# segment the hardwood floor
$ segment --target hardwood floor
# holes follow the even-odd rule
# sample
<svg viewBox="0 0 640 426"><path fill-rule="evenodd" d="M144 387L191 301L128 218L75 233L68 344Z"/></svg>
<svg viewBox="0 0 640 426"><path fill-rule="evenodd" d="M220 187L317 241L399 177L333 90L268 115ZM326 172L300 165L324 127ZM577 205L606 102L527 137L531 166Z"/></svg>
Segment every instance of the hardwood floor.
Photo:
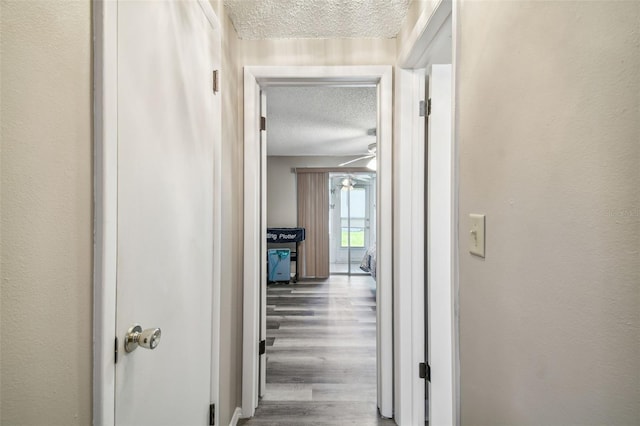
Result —
<svg viewBox="0 0 640 426"><path fill-rule="evenodd" d="M296 284L283 284L269 285L267 295L267 383L266 394L261 400L253 418L240 421L238 425L396 425L392 420L379 418L376 405L376 305L373 279L369 276L333 276L325 282L300 282Z"/></svg>

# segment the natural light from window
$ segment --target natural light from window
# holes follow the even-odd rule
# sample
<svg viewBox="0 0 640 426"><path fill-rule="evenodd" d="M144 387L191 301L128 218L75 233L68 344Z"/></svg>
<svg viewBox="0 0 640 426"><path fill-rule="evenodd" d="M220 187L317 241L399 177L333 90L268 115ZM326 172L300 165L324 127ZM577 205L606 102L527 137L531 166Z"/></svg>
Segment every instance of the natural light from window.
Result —
<svg viewBox="0 0 640 426"><path fill-rule="evenodd" d="M348 206L350 200L350 209L341 209L341 248L352 247L361 248L365 247L366 205L366 189L355 187L350 190L340 191L341 195L341 206ZM349 215L350 217L350 229L349 226Z"/></svg>

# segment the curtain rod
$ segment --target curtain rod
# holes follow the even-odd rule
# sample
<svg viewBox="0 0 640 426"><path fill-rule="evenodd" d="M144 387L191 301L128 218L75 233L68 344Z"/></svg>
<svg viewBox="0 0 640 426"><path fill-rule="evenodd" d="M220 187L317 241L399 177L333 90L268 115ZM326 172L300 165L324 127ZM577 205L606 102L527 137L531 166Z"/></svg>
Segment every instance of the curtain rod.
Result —
<svg viewBox="0 0 640 426"><path fill-rule="evenodd" d="M292 168L291 171L293 173L323 173L327 172L332 173L374 173L376 172L364 167L304 167L300 168Z"/></svg>

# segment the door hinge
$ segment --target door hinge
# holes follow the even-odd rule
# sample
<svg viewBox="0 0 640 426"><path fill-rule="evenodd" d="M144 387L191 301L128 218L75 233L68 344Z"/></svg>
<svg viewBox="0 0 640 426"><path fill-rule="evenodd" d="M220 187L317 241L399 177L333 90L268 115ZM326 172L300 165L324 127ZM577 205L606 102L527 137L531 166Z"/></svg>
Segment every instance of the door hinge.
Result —
<svg viewBox="0 0 640 426"><path fill-rule="evenodd" d="M266 342L265 340L261 340L259 344L259 355L262 355L266 353Z"/></svg>
<svg viewBox="0 0 640 426"><path fill-rule="evenodd" d="M260 130L262 131L266 131L266 117L262 116L261 118L260 116Z"/></svg>
<svg viewBox="0 0 640 426"><path fill-rule="evenodd" d="M430 98L425 101L420 101L419 108L419 115L422 117L431 115L431 110L432 102L431 98Z"/></svg>
<svg viewBox="0 0 640 426"><path fill-rule="evenodd" d="M214 94L218 92L219 90L219 74L218 70L213 70L212 80L212 84L213 92Z"/></svg>
<svg viewBox="0 0 640 426"><path fill-rule="evenodd" d="M114 363L117 364L118 360L118 339L116 336L115 340L114 349Z"/></svg>
<svg viewBox="0 0 640 426"><path fill-rule="evenodd" d="M432 101L429 97L429 99L425 101L420 101L419 108L419 115L422 117L431 115L431 111Z"/></svg>
<svg viewBox="0 0 640 426"><path fill-rule="evenodd" d="M214 426L215 424L215 404L210 404L209 409L209 424L210 426Z"/></svg>
<svg viewBox="0 0 640 426"><path fill-rule="evenodd" d="M419 363L419 378L424 379L430 381L430 366L426 363Z"/></svg>

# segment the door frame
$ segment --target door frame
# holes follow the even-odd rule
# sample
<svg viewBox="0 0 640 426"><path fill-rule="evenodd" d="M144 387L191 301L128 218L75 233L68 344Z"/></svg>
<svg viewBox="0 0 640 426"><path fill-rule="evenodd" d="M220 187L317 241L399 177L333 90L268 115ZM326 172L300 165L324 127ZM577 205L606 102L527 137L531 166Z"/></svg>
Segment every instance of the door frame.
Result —
<svg viewBox="0 0 640 426"><path fill-rule="evenodd" d="M262 192L260 163L266 154L260 151L260 88L282 85L326 85L333 86L376 85L378 89L378 133L379 137L378 188L378 273L377 284L378 340L377 349L381 367L378 373L378 406L382 415L389 418L393 417L393 377L392 282L393 276L392 201L392 66L250 66L244 68L244 234L243 329L242 417L252 417L258 404L260 293L258 283L263 283L262 265L267 253L262 253L261 242L266 240L266 229L261 224L263 196Z"/></svg>
<svg viewBox="0 0 640 426"><path fill-rule="evenodd" d="M425 195L427 189L425 185L426 156L425 119L419 113L420 102L425 101L426 71L429 66L438 63L443 50L449 49L452 70L452 135L451 139L452 159L450 181L445 183L451 187L451 221L448 245L452 248L447 257L451 267L450 297L444 301L429 301L429 303L447 303L451 309L451 352L453 359L452 396L453 406L444 408L451 411L452 424L460 425L459 386L459 347L458 274L457 267L458 249L457 141L456 137L455 92L456 37L457 2L441 0L423 10L399 53L395 77L396 98L395 105L395 159L396 163L395 215L402 218L395 232L397 250L394 271L394 301L396 309L402 306L411 306L410 313L396 316L394 325L395 345L394 357L400 361L394 388L396 404L396 421L398 425L420 424L425 419L425 382L416 375L417 364L425 361L425 306L424 301L427 270L424 265L426 261L426 244L437 247L439 243L424 238L427 213ZM440 407L429 407L432 413ZM399 283L408 283L412 285L402 287ZM405 241L404 247L399 241Z"/></svg>
<svg viewBox="0 0 640 426"><path fill-rule="evenodd" d="M115 364L114 341L117 336L116 323L117 245L118 148L117 73L118 2L110 0L93 0L92 17L94 32L94 78L93 114L94 136L94 260L93 283L93 385L92 396L94 425L115 425ZM219 404L219 351L221 260L221 196L222 191L221 158L221 111L219 108L216 117L211 118L217 121L214 143L214 162L213 185L214 196L213 215L213 253L212 308L211 403ZM214 30L219 31L221 40L222 28L215 12L208 0L196 0ZM219 410L216 410L216 422L219 422ZM220 44L219 49L222 60L222 49Z"/></svg>
<svg viewBox="0 0 640 426"><path fill-rule="evenodd" d="M340 207L338 208L334 207L330 216L333 214L334 218L334 228L329 231L336 236L332 247L330 244L330 250L335 252L336 263L344 263L338 262L338 258L344 260L346 256L348 267L346 273L339 272L338 275L366 275L366 273L357 268L359 272L352 274L349 260L349 251L351 251L352 261L356 258L358 267L367 249L371 246L370 225L370 219L372 207L371 185L369 181L365 186L356 182L354 189L362 188L365 192L365 216L364 245L361 247L342 247L341 233L342 225L341 219L342 209L341 195L342 191L336 196L335 205ZM353 251L357 251L354 258ZM331 188L336 188L332 184ZM351 195L354 192L349 191ZM331 177L328 179L331 181Z"/></svg>

